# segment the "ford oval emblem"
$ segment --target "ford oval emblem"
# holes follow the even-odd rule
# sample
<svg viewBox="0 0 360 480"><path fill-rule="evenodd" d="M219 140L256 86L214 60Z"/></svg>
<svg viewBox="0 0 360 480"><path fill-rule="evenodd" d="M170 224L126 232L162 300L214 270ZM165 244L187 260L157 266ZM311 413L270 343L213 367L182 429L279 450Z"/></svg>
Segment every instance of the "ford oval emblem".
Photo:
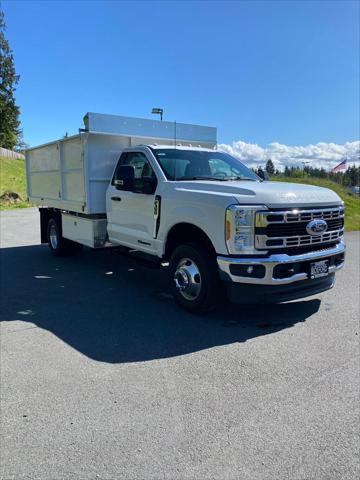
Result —
<svg viewBox="0 0 360 480"><path fill-rule="evenodd" d="M315 219L311 221L306 225L306 229L307 233L313 236L321 235L323 233L327 230L328 226L326 221L321 219Z"/></svg>

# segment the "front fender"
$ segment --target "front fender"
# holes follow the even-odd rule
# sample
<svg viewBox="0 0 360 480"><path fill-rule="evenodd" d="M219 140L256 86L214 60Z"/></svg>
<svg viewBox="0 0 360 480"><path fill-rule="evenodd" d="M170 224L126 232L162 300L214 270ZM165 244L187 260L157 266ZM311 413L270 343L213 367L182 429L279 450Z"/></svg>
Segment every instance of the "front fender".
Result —
<svg viewBox="0 0 360 480"><path fill-rule="evenodd" d="M189 202L175 205L163 205L162 210L161 220L158 239L162 246L162 253L164 255L167 236L172 228L177 225L184 223L193 225L203 231L211 241L216 253L226 255L228 254L225 239L225 213L227 206L210 204L211 205L198 205Z"/></svg>

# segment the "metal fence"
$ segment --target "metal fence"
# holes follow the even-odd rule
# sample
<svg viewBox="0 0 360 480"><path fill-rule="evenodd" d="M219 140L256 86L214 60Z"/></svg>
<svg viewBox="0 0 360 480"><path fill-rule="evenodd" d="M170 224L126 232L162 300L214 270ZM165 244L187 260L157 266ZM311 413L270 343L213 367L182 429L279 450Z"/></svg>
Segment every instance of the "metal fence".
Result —
<svg viewBox="0 0 360 480"><path fill-rule="evenodd" d="M0 156L3 157L15 159L21 158L22 159L26 158L25 157L23 154L10 150L0 147Z"/></svg>

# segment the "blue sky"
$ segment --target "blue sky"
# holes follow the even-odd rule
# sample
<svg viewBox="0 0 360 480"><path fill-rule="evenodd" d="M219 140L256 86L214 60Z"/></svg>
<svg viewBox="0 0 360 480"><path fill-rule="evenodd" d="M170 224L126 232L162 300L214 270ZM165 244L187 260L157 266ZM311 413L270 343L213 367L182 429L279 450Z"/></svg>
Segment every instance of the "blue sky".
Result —
<svg viewBox="0 0 360 480"><path fill-rule="evenodd" d="M153 106L164 107L165 119L218 126L218 141L229 144L236 141L265 146L272 142L289 145L308 145L320 142L342 144L359 140L359 3L354 1L234 1L168 2L26 1L8 1L2 2L7 28L6 34L13 50L17 69L22 78L15 96L22 111L22 124L25 141L32 145L62 136L66 132L75 133L81 125L82 115L88 111L148 117Z"/></svg>

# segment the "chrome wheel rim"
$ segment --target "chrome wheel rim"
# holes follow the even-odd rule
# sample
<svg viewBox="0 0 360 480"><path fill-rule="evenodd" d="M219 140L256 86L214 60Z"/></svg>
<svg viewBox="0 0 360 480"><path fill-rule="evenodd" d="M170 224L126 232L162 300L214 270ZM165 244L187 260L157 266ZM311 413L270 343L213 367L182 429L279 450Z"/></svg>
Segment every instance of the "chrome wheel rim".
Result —
<svg viewBox="0 0 360 480"><path fill-rule="evenodd" d="M193 301L197 299L200 293L202 284L200 272L198 267L195 262L191 259L187 258L182 258L178 263L175 271L174 278L175 285L180 294L188 301Z"/></svg>
<svg viewBox="0 0 360 480"><path fill-rule="evenodd" d="M55 250L57 249L58 245L58 236L56 227L53 223L50 227L50 231L49 234L51 247Z"/></svg>

